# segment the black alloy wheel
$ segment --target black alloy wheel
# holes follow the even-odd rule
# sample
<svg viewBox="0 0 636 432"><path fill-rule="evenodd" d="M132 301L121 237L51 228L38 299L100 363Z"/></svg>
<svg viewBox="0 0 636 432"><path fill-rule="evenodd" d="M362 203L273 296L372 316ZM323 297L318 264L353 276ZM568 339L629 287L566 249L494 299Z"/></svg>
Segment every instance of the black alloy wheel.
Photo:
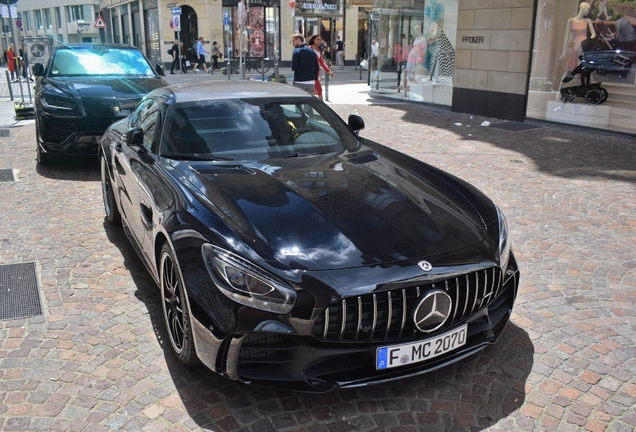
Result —
<svg viewBox="0 0 636 432"><path fill-rule="evenodd" d="M194 346L193 336L189 312L183 284L183 278L177 262L169 245L166 242L161 249L160 262L160 285L163 309L166 327L172 349L181 363L185 365L196 365L198 362Z"/></svg>
<svg viewBox="0 0 636 432"><path fill-rule="evenodd" d="M103 153L100 157L102 191L105 213L105 217L108 222L113 225L117 225L121 224L121 215L118 208L107 167L107 162Z"/></svg>

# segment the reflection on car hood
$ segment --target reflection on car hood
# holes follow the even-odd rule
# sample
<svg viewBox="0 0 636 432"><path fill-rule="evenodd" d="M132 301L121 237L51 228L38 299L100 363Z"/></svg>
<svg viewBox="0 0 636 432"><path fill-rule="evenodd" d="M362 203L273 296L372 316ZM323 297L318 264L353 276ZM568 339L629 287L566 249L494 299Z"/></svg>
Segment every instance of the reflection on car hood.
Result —
<svg viewBox="0 0 636 432"><path fill-rule="evenodd" d="M94 98L99 98L103 97L112 99L113 97L134 98L140 99L152 90L169 85L162 79L156 78L130 77L132 78L118 77L74 77L72 78L47 78L43 80L43 84L52 86L64 93L75 98L83 99L87 97Z"/></svg>
<svg viewBox="0 0 636 432"><path fill-rule="evenodd" d="M436 170L424 164L417 165L417 172L394 160L366 151L357 153L360 157L321 155L266 161L273 164L243 164L172 161L174 166L190 184L211 201L240 228L246 241L256 242L262 250L268 250L275 259L292 268L315 270L345 268L423 258L473 245L485 238L485 224L473 205L446 180L441 180Z"/></svg>

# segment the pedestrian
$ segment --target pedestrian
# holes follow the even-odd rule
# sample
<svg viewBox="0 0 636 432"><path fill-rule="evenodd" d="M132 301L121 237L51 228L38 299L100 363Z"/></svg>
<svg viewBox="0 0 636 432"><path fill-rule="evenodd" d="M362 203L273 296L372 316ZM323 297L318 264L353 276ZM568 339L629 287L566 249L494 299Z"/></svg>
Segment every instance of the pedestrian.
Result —
<svg viewBox="0 0 636 432"><path fill-rule="evenodd" d="M341 39L340 36L337 36L336 47L336 64L339 68L340 71L344 71L344 43Z"/></svg>
<svg viewBox="0 0 636 432"><path fill-rule="evenodd" d="M205 73L209 73L205 60L205 54L210 52L205 51L203 47L203 43L204 39L203 37L199 37L196 50L197 56L197 63L193 67L193 72L199 72L198 68L201 66L204 68Z"/></svg>
<svg viewBox="0 0 636 432"><path fill-rule="evenodd" d="M308 40L308 45L315 51L318 62L320 67L324 69L327 74L328 72L332 78L334 75L325 62L323 58L320 46L323 41L321 35L312 35ZM322 90L322 86L320 82L320 70L318 70L318 74L315 81L314 93L313 94L318 97L322 101L323 99Z"/></svg>
<svg viewBox="0 0 636 432"><path fill-rule="evenodd" d="M221 50L220 52L220 47L217 42L218 41L213 41L212 47L211 50L211 54L213 62L213 64L211 67L215 70L219 70L218 65L218 59L223 56Z"/></svg>
<svg viewBox="0 0 636 432"><path fill-rule="evenodd" d="M184 42L182 40L180 43L180 61L182 70L184 74L187 73L187 69L190 65L190 63L187 59Z"/></svg>
<svg viewBox="0 0 636 432"><path fill-rule="evenodd" d="M16 67L16 63L17 59L15 53L14 45L12 44L11 43L7 51L7 64L11 79L12 82L17 82Z"/></svg>
<svg viewBox="0 0 636 432"><path fill-rule="evenodd" d="M375 37L372 38L371 49L371 64L370 66L371 72L375 71L377 77L378 73L377 69L378 67L379 45Z"/></svg>
<svg viewBox="0 0 636 432"><path fill-rule="evenodd" d="M25 81L29 79L26 61L26 42L23 41L20 46L18 53L19 72L18 73L23 77Z"/></svg>
<svg viewBox="0 0 636 432"><path fill-rule="evenodd" d="M319 64L315 53L313 49L305 45L303 34L296 33L291 36L294 49L292 56L292 64L291 68L294 73L293 78L293 85L305 91L310 94L314 94L315 83L319 70Z"/></svg>
<svg viewBox="0 0 636 432"><path fill-rule="evenodd" d="M172 59L173 59L171 66L171 74L175 74L175 66L178 71L180 69L179 60L179 42L178 40L174 40L174 42L172 46L168 52L172 55Z"/></svg>

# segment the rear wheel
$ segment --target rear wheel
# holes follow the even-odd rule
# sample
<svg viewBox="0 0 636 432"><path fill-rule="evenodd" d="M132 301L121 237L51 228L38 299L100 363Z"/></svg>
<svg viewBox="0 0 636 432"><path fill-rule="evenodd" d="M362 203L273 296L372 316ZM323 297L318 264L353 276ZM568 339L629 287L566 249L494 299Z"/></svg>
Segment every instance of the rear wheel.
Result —
<svg viewBox="0 0 636 432"><path fill-rule="evenodd" d="M586 102L591 105L598 105L604 100L603 95L598 89L592 89L586 93L585 98Z"/></svg>
<svg viewBox="0 0 636 432"><path fill-rule="evenodd" d="M103 153L100 157L102 191L106 220L113 225L119 225L121 222L121 215L118 208L107 167L107 161Z"/></svg>
<svg viewBox="0 0 636 432"><path fill-rule="evenodd" d="M194 345L191 322L182 275L177 261L167 242L161 249L160 262L160 285L164 317L171 347L180 362L186 365L194 365L199 364Z"/></svg>

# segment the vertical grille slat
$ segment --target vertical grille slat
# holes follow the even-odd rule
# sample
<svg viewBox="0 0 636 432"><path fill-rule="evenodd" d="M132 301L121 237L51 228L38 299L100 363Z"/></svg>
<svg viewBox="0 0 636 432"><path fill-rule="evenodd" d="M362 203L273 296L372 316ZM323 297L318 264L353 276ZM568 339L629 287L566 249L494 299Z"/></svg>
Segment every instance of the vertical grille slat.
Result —
<svg viewBox="0 0 636 432"><path fill-rule="evenodd" d="M400 330L399 335L398 337L401 338L404 330L405 328L406 321L407 307L406 290L402 288L402 318Z"/></svg>
<svg viewBox="0 0 636 432"><path fill-rule="evenodd" d="M459 296L459 290L457 284L455 287L455 300L453 305L453 309L452 322L455 322L457 315L459 300L458 302ZM445 283L447 294L448 292L450 296L450 290L451 290L448 279Z"/></svg>
<svg viewBox="0 0 636 432"><path fill-rule="evenodd" d="M342 319L341 323L340 336L339 338L341 341L344 335L346 324L346 314L347 316L346 307L346 299L342 299Z"/></svg>
<svg viewBox="0 0 636 432"><path fill-rule="evenodd" d="M391 291L388 291L387 295L388 295L387 299L388 303L387 312L388 312L386 329L384 338L388 340L389 332L391 327L392 315L392 310L393 306L392 301L392 296Z"/></svg>
<svg viewBox="0 0 636 432"><path fill-rule="evenodd" d="M362 299L359 295L357 298L358 308L358 320L356 330L355 340L358 340L359 334L361 330L362 324Z"/></svg>
<svg viewBox="0 0 636 432"><path fill-rule="evenodd" d="M373 339L373 337L377 323L377 297L374 293L372 297L373 301L373 309L372 324L372 328L370 334L370 339Z"/></svg>
<svg viewBox="0 0 636 432"><path fill-rule="evenodd" d="M502 281L503 276L501 272L498 272L498 280L495 294L492 297L493 301L496 297L498 297L501 287L503 283L503 279Z"/></svg>
<svg viewBox="0 0 636 432"><path fill-rule="evenodd" d="M468 285L468 275L466 278L467 285L466 283L465 293L466 292L463 309L462 316L465 316L469 300L470 295ZM457 282L459 285L459 278L457 278Z"/></svg>
<svg viewBox="0 0 636 432"><path fill-rule="evenodd" d="M473 305L472 305L470 313L472 314L477 308L477 303L479 296L480 287L479 280L479 273L475 273L475 285L474 294ZM469 279L468 275L467 277L467 281Z"/></svg>
<svg viewBox="0 0 636 432"><path fill-rule="evenodd" d="M504 277L499 267L491 267L444 280L391 289L340 299L330 304L316 320L313 330L314 338L325 341L365 341L397 340L422 335L417 330L411 318L411 314L422 296L435 289L443 289L451 297L452 307L448 319L442 328L448 328L465 320L488 305L501 294Z"/></svg>

